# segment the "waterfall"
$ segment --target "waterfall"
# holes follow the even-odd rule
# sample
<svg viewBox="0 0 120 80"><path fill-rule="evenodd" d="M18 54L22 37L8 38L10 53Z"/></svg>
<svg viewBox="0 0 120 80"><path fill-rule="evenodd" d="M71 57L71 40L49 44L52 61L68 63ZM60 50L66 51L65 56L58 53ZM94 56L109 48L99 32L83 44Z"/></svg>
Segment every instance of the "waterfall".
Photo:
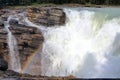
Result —
<svg viewBox="0 0 120 80"><path fill-rule="evenodd" d="M86 10L78 10L68 9L64 9L65 12L67 16L66 24L62 26L57 26L49 27L39 26L31 22L26 18L24 18L24 22L23 24L35 27L41 30L45 40L44 39L43 47L41 55L42 55L42 59L41 63L42 67L42 75L53 76L63 76L72 75L76 76L80 78L120 78L120 62L119 64L120 58L120 18L118 17L112 17L107 14L102 13L94 11Z"/></svg>
<svg viewBox="0 0 120 80"><path fill-rule="evenodd" d="M45 40L43 44L42 57L42 75L46 75L50 76L54 75L55 76L59 76L74 75L81 78L120 78L120 62L119 64L120 56L120 49L119 51L120 45L120 40L119 42L120 36L120 18L106 19L107 17L107 15L101 14L98 15L97 13L93 11L83 10L79 11L75 10L67 10L69 9L65 10L67 17L67 21L65 25L63 26L56 26L48 28L47 27L45 31L43 31L43 33Z"/></svg>
<svg viewBox="0 0 120 80"><path fill-rule="evenodd" d="M10 61L10 69L17 72L21 72L21 65L19 55L17 44L17 42L15 38L12 34L10 30L9 29L10 25L9 24L10 19L11 21L12 16L9 16L7 21L4 22L5 28L7 30L8 34L8 45L9 49Z"/></svg>

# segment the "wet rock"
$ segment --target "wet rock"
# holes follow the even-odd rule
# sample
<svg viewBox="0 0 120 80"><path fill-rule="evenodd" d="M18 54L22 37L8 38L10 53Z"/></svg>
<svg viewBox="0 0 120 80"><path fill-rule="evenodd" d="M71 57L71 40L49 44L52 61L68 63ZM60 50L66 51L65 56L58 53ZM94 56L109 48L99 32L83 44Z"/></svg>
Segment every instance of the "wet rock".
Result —
<svg viewBox="0 0 120 80"><path fill-rule="evenodd" d="M1 20L1 17L0 19L0 55L3 56L4 59L6 60L10 59L8 57L8 50L7 37L7 32L4 27L4 21Z"/></svg>
<svg viewBox="0 0 120 80"><path fill-rule="evenodd" d="M7 33L7 32L4 27L4 22L0 21L0 34L6 35Z"/></svg>
<svg viewBox="0 0 120 80"><path fill-rule="evenodd" d="M1 16L0 18L0 29L2 27L3 28L4 27L4 23L1 19Z"/></svg>
<svg viewBox="0 0 120 80"><path fill-rule="evenodd" d="M24 12L26 10L24 9L2 9L1 11L0 9L0 14L1 20L6 21L7 21L8 17L11 15L13 15Z"/></svg>
<svg viewBox="0 0 120 80"><path fill-rule="evenodd" d="M65 13L62 9L56 8L49 8L45 7L41 7L39 8L29 8L27 14L29 20L39 25L51 26L58 25L64 25L65 23L66 17Z"/></svg>
<svg viewBox="0 0 120 80"><path fill-rule="evenodd" d="M11 11L7 9L2 9L0 12L1 19L4 21L7 21L7 17L8 19L10 12L11 14Z"/></svg>
<svg viewBox="0 0 120 80"><path fill-rule="evenodd" d="M10 23L10 28L9 28L12 33L15 37L17 41L19 54L20 54L20 58L22 66L24 66L24 65L30 56L31 54L35 53L37 49L42 49L42 44L44 40L43 36L41 32L41 31L36 28L31 26L27 26L20 24L15 20L11 20Z"/></svg>
<svg viewBox="0 0 120 80"><path fill-rule="evenodd" d="M4 76L8 77L9 76L18 76L19 78L20 74L19 73L12 70L8 70L4 72Z"/></svg>
<svg viewBox="0 0 120 80"><path fill-rule="evenodd" d="M17 25L18 23L18 21L13 19L12 18L9 22L9 24L14 25L14 24Z"/></svg>
<svg viewBox="0 0 120 80"><path fill-rule="evenodd" d="M0 58L0 70L3 71L7 70L8 68L8 64L4 59Z"/></svg>
<svg viewBox="0 0 120 80"><path fill-rule="evenodd" d="M3 28L1 29L0 30L0 34L5 35L7 35L7 31ZM2 36L1 35L1 37L2 37Z"/></svg>
<svg viewBox="0 0 120 80"><path fill-rule="evenodd" d="M58 8L53 8L43 7L41 7L39 8L20 9L17 9L19 10L15 9L14 10L6 9L0 10L0 55L3 56L3 59L0 58L0 65L1 65L0 69L5 70L9 67L5 66L8 65L6 62L6 60L9 64L10 57L9 56L9 49L7 40L8 36L7 34L8 34L4 27L4 21L7 21L8 17L11 15L17 14L22 12L26 10L27 10L28 13L27 14L29 20L39 25L51 26L58 25L64 25L66 17L66 16L63 10ZM35 54L38 50L38 48L40 53L42 49L42 46L44 39L41 31L34 27L30 26L26 26L22 24L19 24L17 20L12 19L9 23L10 23L10 27L9 28L12 33L15 37L17 41L18 49L20 56L19 54L20 58L20 61L22 65L22 69L25 64L27 60L28 61L31 56L31 55ZM10 71L9 70L4 74L12 76L13 75L10 75L11 72L12 74L15 72ZM36 62L40 62L40 59L39 59L37 60L36 61ZM8 74L6 73L8 72L10 74ZM2 67L3 65L4 67L4 68Z"/></svg>

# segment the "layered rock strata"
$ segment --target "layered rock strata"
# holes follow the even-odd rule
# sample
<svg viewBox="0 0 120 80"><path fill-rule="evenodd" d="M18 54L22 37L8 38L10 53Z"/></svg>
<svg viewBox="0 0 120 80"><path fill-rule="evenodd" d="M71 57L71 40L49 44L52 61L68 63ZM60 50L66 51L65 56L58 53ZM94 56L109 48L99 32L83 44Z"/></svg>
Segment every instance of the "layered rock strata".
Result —
<svg viewBox="0 0 120 80"><path fill-rule="evenodd" d="M6 64L7 67L3 70L5 70L9 67L7 63L8 62L8 64L10 60L9 51L7 36L8 37L7 33L8 34L4 26L4 21L8 21L7 20L10 15L13 15L18 14L23 12L27 12L26 17L28 17L29 20L34 23L38 25L42 25L46 27L48 27L58 25L64 25L65 23L66 16L63 10L59 8L45 7L38 7L40 8L36 7L38 8L33 8L17 9L6 9L0 10L0 54L2 57L2 58L0 57L0 61L2 61L2 62ZM18 50L19 52L20 60L22 67L23 69L23 67L26 63L31 55L36 53L36 52L39 48L39 51L42 50L42 45L44 41L44 36L43 38L42 32L33 26L26 26L23 24L18 24L20 23L16 20L11 19L9 23L10 25L9 29L12 33L12 35L14 35L17 41ZM5 62L6 60L7 62ZM0 71L2 68L0 67L1 68ZM2 59L4 60L1 60ZM0 63L1 65L1 62Z"/></svg>

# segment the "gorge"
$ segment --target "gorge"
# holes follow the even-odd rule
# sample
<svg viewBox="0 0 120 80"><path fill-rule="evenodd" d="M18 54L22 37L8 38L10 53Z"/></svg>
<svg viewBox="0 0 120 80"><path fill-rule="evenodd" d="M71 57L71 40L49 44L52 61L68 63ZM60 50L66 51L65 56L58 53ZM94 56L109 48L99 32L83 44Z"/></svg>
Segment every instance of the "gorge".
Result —
<svg viewBox="0 0 120 80"><path fill-rule="evenodd" d="M75 76L79 78L120 78L120 62L119 64L120 56L120 40L119 42L120 34L120 13L119 15L120 9L118 8L101 8L75 7L77 8L71 7L62 8L46 7L39 7L37 8L33 8L17 9L11 10L5 9L1 10L0 15L0 54L8 63L8 69L11 70L15 71L19 73L27 73L32 75L55 76L67 76L71 75Z"/></svg>

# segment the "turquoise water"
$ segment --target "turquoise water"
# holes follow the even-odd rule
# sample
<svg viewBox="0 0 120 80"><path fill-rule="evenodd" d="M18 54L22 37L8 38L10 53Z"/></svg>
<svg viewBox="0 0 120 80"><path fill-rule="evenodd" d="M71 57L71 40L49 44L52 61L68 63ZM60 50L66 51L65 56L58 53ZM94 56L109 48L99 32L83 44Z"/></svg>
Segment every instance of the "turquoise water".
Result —
<svg viewBox="0 0 120 80"><path fill-rule="evenodd" d="M69 7L65 9L79 10L77 11L85 10L92 11L96 12L100 14L100 13L106 15L108 15L109 19L113 18L114 17L120 17L120 8L116 8L108 7L102 8L88 7L71 7L73 8ZM99 15L98 14L98 16L99 16Z"/></svg>

